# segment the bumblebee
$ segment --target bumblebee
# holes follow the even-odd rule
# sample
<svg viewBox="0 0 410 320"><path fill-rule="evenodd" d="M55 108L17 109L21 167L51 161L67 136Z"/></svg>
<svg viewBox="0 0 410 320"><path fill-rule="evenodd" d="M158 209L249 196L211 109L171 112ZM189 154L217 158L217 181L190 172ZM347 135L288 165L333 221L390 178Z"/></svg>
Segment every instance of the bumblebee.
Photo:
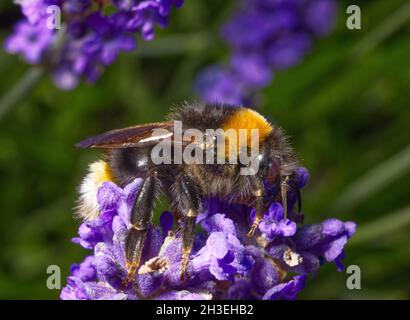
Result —
<svg viewBox="0 0 410 320"><path fill-rule="evenodd" d="M122 187L139 177L143 180L132 209L131 218L131 226L126 241L126 256L128 272L127 282L131 281L138 269L147 231L152 222L155 199L163 193L170 201L174 215L181 227L182 247L181 280L184 278L193 243L196 218L202 209L202 200L206 197L214 197L227 201L247 204L255 208L256 215L248 234L252 238L264 213L272 201L281 201L286 215L287 209L287 193L290 187L296 187L295 178L295 171L298 166L298 160L283 131L280 127L271 123L259 113L250 108L225 105L199 103L185 104L172 110L169 121L135 126L111 131L89 138L76 145L81 148L100 148L105 150L105 158L90 165L90 169L80 187L78 215L87 221L99 216L95 193L104 181L112 181ZM248 138L235 144L228 144L228 150L244 150L248 153L257 150L258 169L252 174L241 174L241 169L250 165L239 161L230 161L220 162L221 158L232 160L229 152L221 152L215 142L218 137L209 134L219 129L240 134L240 130L247 132L254 130L258 132L256 141ZM183 152L194 143L196 153L207 153L206 162L159 163L152 158L153 150L164 141ZM198 132L202 132L205 138L202 142L176 133L175 128L176 121L182 124L182 134L193 128ZM177 158L176 149L171 149L171 158ZM152 134L159 130L164 134ZM215 151L209 156L209 150Z"/></svg>

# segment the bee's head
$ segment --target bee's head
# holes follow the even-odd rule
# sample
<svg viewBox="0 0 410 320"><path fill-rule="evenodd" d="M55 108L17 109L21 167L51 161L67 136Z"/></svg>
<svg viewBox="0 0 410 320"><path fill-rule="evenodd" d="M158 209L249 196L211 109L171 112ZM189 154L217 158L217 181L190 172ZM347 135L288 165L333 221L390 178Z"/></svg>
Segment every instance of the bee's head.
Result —
<svg viewBox="0 0 410 320"><path fill-rule="evenodd" d="M298 162L296 156L285 135L280 127L274 126L271 132L260 143L259 150L259 169L258 174L264 184L266 195L269 197L276 195L280 190L281 182L288 178L290 186L288 187L293 188L294 183L293 183L296 170L298 167Z"/></svg>
<svg viewBox="0 0 410 320"><path fill-rule="evenodd" d="M299 165L296 155L287 138L285 134L281 128L277 126L274 126L271 132L261 141L260 146L260 155L261 167L267 172L269 168L281 176L292 176Z"/></svg>

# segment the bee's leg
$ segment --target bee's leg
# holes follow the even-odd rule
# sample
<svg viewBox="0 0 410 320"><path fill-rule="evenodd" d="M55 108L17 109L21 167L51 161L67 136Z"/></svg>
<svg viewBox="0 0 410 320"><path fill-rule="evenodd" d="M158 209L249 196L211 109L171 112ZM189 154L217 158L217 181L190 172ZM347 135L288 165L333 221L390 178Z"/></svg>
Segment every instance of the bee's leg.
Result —
<svg viewBox="0 0 410 320"><path fill-rule="evenodd" d="M196 220L198 213L197 211L190 211L184 220L185 220L183 227L182 234L183 245L182 249L181 272L180 277L183 282L185 278L185 274L192 249L195 231Z"/></svg>
<svg viewBox="0 0 410 320"><path fill-rule="evenodd" d="M183 221L183 215L178 208L174 208L173 207L172 212L176 227L176 233L179 234L181 230L182 226L181 222Z"/></svg>
<svg viewBox="0 0 410 320"><path fill-rule="evenodd" d="M301 192L298 186L297 185L295 189L296 191L297 197L298 209L298 213L301 213L302 211L302 201Z"/></svg>
<svg viewBox="0 0 410 320"><path fill-rule="evenodd" d="M184 280L185 274L193 244L196 219L201 209L201 194L200 187L187 175L183 174L177 179L175 187L177 206L184 216L183 218L182 235L182 250L181 273L181 280Z"/></svg>
<svg viewBox="0 0 410 320"><path fill-rule="evenodd" d="M248 237L252 237L254 234L258 226L260 221L262 220L264 213L266 209L266 205L264 197L264 190L263 183L258 179L254 181L253 185L254 191L255 207L256 215L255 213L255 218L252 225L250 230L248 233Z"/></svg>
<svg viewBox="0 0 410 320"><path fill-rule="evenodd" d="M157 194L159 191L159 184L155 175L146 177L139 191L133 206L130 219L131 227L126 239L126 246L125 250L126 256L126 266L128 270L128 276L124 282L124 286L131 282L139 265L148 227L149 227L151 223L154 204Z"/></svg>
<svg viewBox="0 0 410 320"><path fill-rule="evenodd" d="M289 186L289 181L290 177L289 176L285 176L282 180L281 178L281 194L282 204L284 212L284 216L283 218L285 222L287 218L288 205L287 204L287 193Z"/></svg>

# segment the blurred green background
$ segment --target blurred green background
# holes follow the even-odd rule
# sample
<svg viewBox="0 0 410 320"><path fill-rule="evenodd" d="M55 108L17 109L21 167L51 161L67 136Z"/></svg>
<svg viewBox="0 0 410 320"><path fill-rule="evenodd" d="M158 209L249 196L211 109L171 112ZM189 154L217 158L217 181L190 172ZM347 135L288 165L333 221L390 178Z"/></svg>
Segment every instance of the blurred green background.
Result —
<svg viewBox="0 0 410 320"><path fill-rule="evenodd" d="M261 93L261 111L279 122L288 131L304 165L311 171L311 182L304 191L304 212L308 223L331 217L358 222L358 230L346 249L346 265L354 264L360 266L362 273L362 290L350 290L346 288L347 273L337 273L335 265L326 265L308 283L307 288L300 297L304 299L408 299L410 295L410 193L410 3L405 0L354 1L362 8L362 30L351 31L346 28L346 8L351 2L342 0L336 30L328 37L317 42L312 53L297 67L276 75L271 85ZM73 92L62 92L56 89L48 77L40 79L32 91L20 97L19 101L0 121L0 298L57 299L60 291L46 288L47 265L60 265L64 284L71 263L81 261L88 252L69 241L76 235L78 224L71 216L76 195L75 190L85 172L88 163L98 158L98 152L74 149L74 144L85 137L113 128L163 119L172 104L195 98L192 91L192 82L200 69L209 63L227 60L230 51L218 37L220 25L232 14L236 1L203 0L187 0L183 8L172 13L170 28L158 31L156 39L149 43L139 42L139 50L133 54L124 55L106 71L101 80L93 86L83 84ZM0 50L0 97L6 95L30 69L25 62ZM18 17L18 8L3 0L0 5L0 40L10 33L12 25Z"/></svg>

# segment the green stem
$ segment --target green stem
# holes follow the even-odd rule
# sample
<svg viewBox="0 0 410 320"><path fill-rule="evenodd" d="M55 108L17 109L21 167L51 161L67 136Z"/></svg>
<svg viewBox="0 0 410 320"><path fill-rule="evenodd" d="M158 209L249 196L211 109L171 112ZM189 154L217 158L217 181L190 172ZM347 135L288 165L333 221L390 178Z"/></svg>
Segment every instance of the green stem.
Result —
<svg viewBox="0 0 410 320"><path fill-rule="evenodd" d="M361 57L368 53L380 44L387 39L408 22L410 18L410 3L407 2L401 6L386 19L378 25L367 35L363 39L357 46L353 48L353 56L357 57Z"/></svg>
<svg viewBox="0 0 410 320"><path fill-rule="evenodd" d="M390 234L395 234L399 229L406 228L410 223L410 207L405 207L393 213L386 214L383 217L362 226L359 226L357 232L349 241L349 245L359 245Z"/></svg>
<svg viewBox="0 0 410 320"><path fill-rule="evenodd" d="M335 201L333 208L336 211L347 210L361 203L370 196L375 194L390 184L398 178L403 176L410 171L410 145L391 158L385 161L374 168L347 187L345 192Z"/></svg>
<svg viewBox="0 0 410 320"><path fill-rule="evenodd" d="M32 68L27 71L25 75L21 78L17 84L8 91L0 100L0 122L9 111L32 91L46 72L46 65L40 65ZM50 62L56 57L60 57L63 46L65 42L66 30L66 24L63 24L61 28L58 32L52 45L50 53Z"/></svg>
<svg viewBox="0 0 410 320"><path fill-rule="evenodd" d="M134 54L140 57L158 58L163 56L176 55L202 52L212 46L211 38L209 34L204 32L194 32L196 33L175 34L169 35L156 39L151 42L141 42L138 50L136 50Z"/></svg>
<svg viewBox="0 0 410 320"><path fill-rule="evenodd" d="M0 122L9 111L32 91L39 81L44 74L44 69L41 67L33 67L21 78L17 84L8 91L0 100Z"/></svg>

